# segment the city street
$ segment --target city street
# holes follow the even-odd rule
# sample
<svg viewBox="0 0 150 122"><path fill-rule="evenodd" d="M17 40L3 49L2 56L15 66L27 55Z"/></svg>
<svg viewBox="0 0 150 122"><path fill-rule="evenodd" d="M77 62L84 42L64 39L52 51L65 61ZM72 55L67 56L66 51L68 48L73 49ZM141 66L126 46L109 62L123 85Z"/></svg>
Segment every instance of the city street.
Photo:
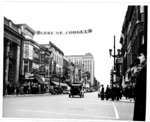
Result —
<svg viewBox="0 0 150 122"><path fill-rule="evenodd" d="M68 95L42 95L14 96L8 96L4 97L3 102L3 117L14 117L19 118L17 117L30 118L39 118L60 119L92 119L96 120L100 119L109 120L132 120L133 115L134 103L129 102L125 101L113 101L115 102L103 100L105 101L103 101L99 98L97 96L97 92L92 92L94 93L85 93L85 94L84 98L77 97L71 98L68 97Z"/></svg>

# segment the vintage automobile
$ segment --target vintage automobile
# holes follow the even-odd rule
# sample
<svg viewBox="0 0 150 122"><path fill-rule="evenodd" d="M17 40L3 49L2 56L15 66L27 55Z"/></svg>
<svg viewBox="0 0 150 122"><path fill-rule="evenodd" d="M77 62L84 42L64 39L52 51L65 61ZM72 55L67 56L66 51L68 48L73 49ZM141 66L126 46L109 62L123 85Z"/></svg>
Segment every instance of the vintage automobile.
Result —
<svg viewBox="0 0 150 122"><path fill-rule="evenodd" d="M72 83L70 87L70 90L69 97L77 96L81 96L79 97L82 98L84 97L84 92L82 83Z"/></svg>

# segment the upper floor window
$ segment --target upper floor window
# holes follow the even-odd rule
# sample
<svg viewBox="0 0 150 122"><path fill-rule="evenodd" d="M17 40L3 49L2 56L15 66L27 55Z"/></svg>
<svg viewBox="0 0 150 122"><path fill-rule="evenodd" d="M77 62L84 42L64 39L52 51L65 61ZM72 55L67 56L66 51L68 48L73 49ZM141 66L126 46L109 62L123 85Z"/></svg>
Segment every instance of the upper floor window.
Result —
<svg viewBox="0 0 150 122"><path fill-rule="evenodd" d="M144 6L140 6L140 13L144 13Z"/></svg>

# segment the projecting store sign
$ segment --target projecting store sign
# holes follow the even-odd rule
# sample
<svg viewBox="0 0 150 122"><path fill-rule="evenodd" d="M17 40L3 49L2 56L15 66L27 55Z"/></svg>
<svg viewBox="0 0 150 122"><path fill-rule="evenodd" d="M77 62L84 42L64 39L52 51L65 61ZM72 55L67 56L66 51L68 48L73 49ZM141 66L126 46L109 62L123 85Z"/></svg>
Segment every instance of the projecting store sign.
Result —
<svg viewBox="0 0 150 122"><path fill-rule="evenodd" d="M116 63L121 64L123 63L123 58L117 58Z"/></svg>

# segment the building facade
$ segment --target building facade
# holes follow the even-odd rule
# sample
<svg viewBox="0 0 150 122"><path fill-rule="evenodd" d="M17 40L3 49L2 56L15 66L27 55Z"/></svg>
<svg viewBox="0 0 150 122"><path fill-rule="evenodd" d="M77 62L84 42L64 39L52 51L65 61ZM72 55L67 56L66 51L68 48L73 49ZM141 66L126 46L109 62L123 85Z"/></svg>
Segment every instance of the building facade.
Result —
<svg viewBox="0 0 150 122"><path fill-rule="evenodd" d="M89 81L88 79L89 85L89 86L93 86L94 82L94 59L92 55L93 54L88 53L84 55L69 55L64 57L69 58L67 59L78 67L76 68L80 70L77 72L83 72L86 73L84 72L89 72L90 76ZM83 74L84 73L79 73L79 74Z"/></svg>
<svg viewBox="0 0 150 122"><path fill-rule="evenodd" d="M68 63L67 61L64 65L64 54L56 45L51 42L48 43L50 44L39 44L35 41L33 39L35 32L33 29L26 24L15 24L10 20L6 18L4 18L4 56L3 60L4 64L4 70L3 74L4 80L3 78L4 89L3 93L6 94L23 93L41 93L41 90L37 90L37 91L38 92L28 92L30 91L24 92L23 90L26 85L29 89L30 88L34 86L37 89L40 87L39 89L43 89L45 86L49 88L51 84L50 83L52 79L56 84L53 85L60 85L65 87L68 85L61 83L64 79L64 71L66 72L69 68ZM46 90L42 90L44 92ZM48 92L48 88L47 89Z"/></svg>
<svg viewBox="0 0 150 122"><path fill-rule="evenodd" d="M39 59L36 63L32 60L34 60L35 48L39 50L39 48L38 44L34 41L33 42L34 30L29 27L28 25L24 24L19 24L20 29L21 27L21 32L24 37L24 39L22 45L22 55L21 66L22 64L21 69L21 73L22 77L28 75L26 74L32 73L33 67L37 67L38 69L39 63ZM37 57L39 57L38 55Z"/></svg>
<svg viewBox="0 0 150 122"><path fill-rule="evenodd" d="M53 78L50 80L58 81L59 83L63 76L63 63L64 57L63 59L64 55L64 54L54 43L50 42L48 43L50 44L42 44L40 45L48 49L51 53L50 59L51 61L50 60L51 64L50 62L51 67L50 74L51 74L51 78Z"/></svg>
<svg viewBox="0 0 150 122"><path fill-rule="evenodd" d="M67 58L64 56L63 61L63 76L64 82L71 82L70 74L71 72L70 65L71 65Z"/></svg>
<svg viewBox="0 0 150 122"><path fill-rule="evenodd" d="M50 58L51 54L50 51L43 47L35 41L33 39L35 31L32 28L25 24L19 24L18 26L20 27L22 35L24 36L24 39L22 45L21 61L20 74L20 88L19 86L20 92L21 93L41 93L48 92L49 84L50 84L49 80L50 72ZM29 89L33 88L32 90L21 90L22 89L24 89L24 87L31 88ZM37 90L33 90L35 88ZM47 87L47 89L44 88Z"/></svg>
<svg viewBox="0 0 150 122"><path fill-rule="evenodd" d="M14 92L14 88L18 86L19 84L19 79L21 59L22 42L24 38L21 33L21 31L19 27L10 20L6 18L4 18L4 49L3 60L4 64L3 75L4 94L9 94Z"/></svg>
<svg viewBox="0 0 150 122"><path fill-rule="evenodd" d="M122 28L122 34L120 40L121 46L122 44L122 50L121 48L123 58L123 62L121 70L123 78L122 77L123 83L123 85L126 86L126 84L132 84L131 82L134 80L131 80L131 70L132 68L135 64L137 60L137 58L140 54L140 50L145 48L145 52L148 53L146 52L147 48L147 43L145 35L146 34L145 30L146 26L147 26L145 22L146 22L145 17L145 11L146 7L144 6L129 6L127 10L126 14Z"/></svg>

